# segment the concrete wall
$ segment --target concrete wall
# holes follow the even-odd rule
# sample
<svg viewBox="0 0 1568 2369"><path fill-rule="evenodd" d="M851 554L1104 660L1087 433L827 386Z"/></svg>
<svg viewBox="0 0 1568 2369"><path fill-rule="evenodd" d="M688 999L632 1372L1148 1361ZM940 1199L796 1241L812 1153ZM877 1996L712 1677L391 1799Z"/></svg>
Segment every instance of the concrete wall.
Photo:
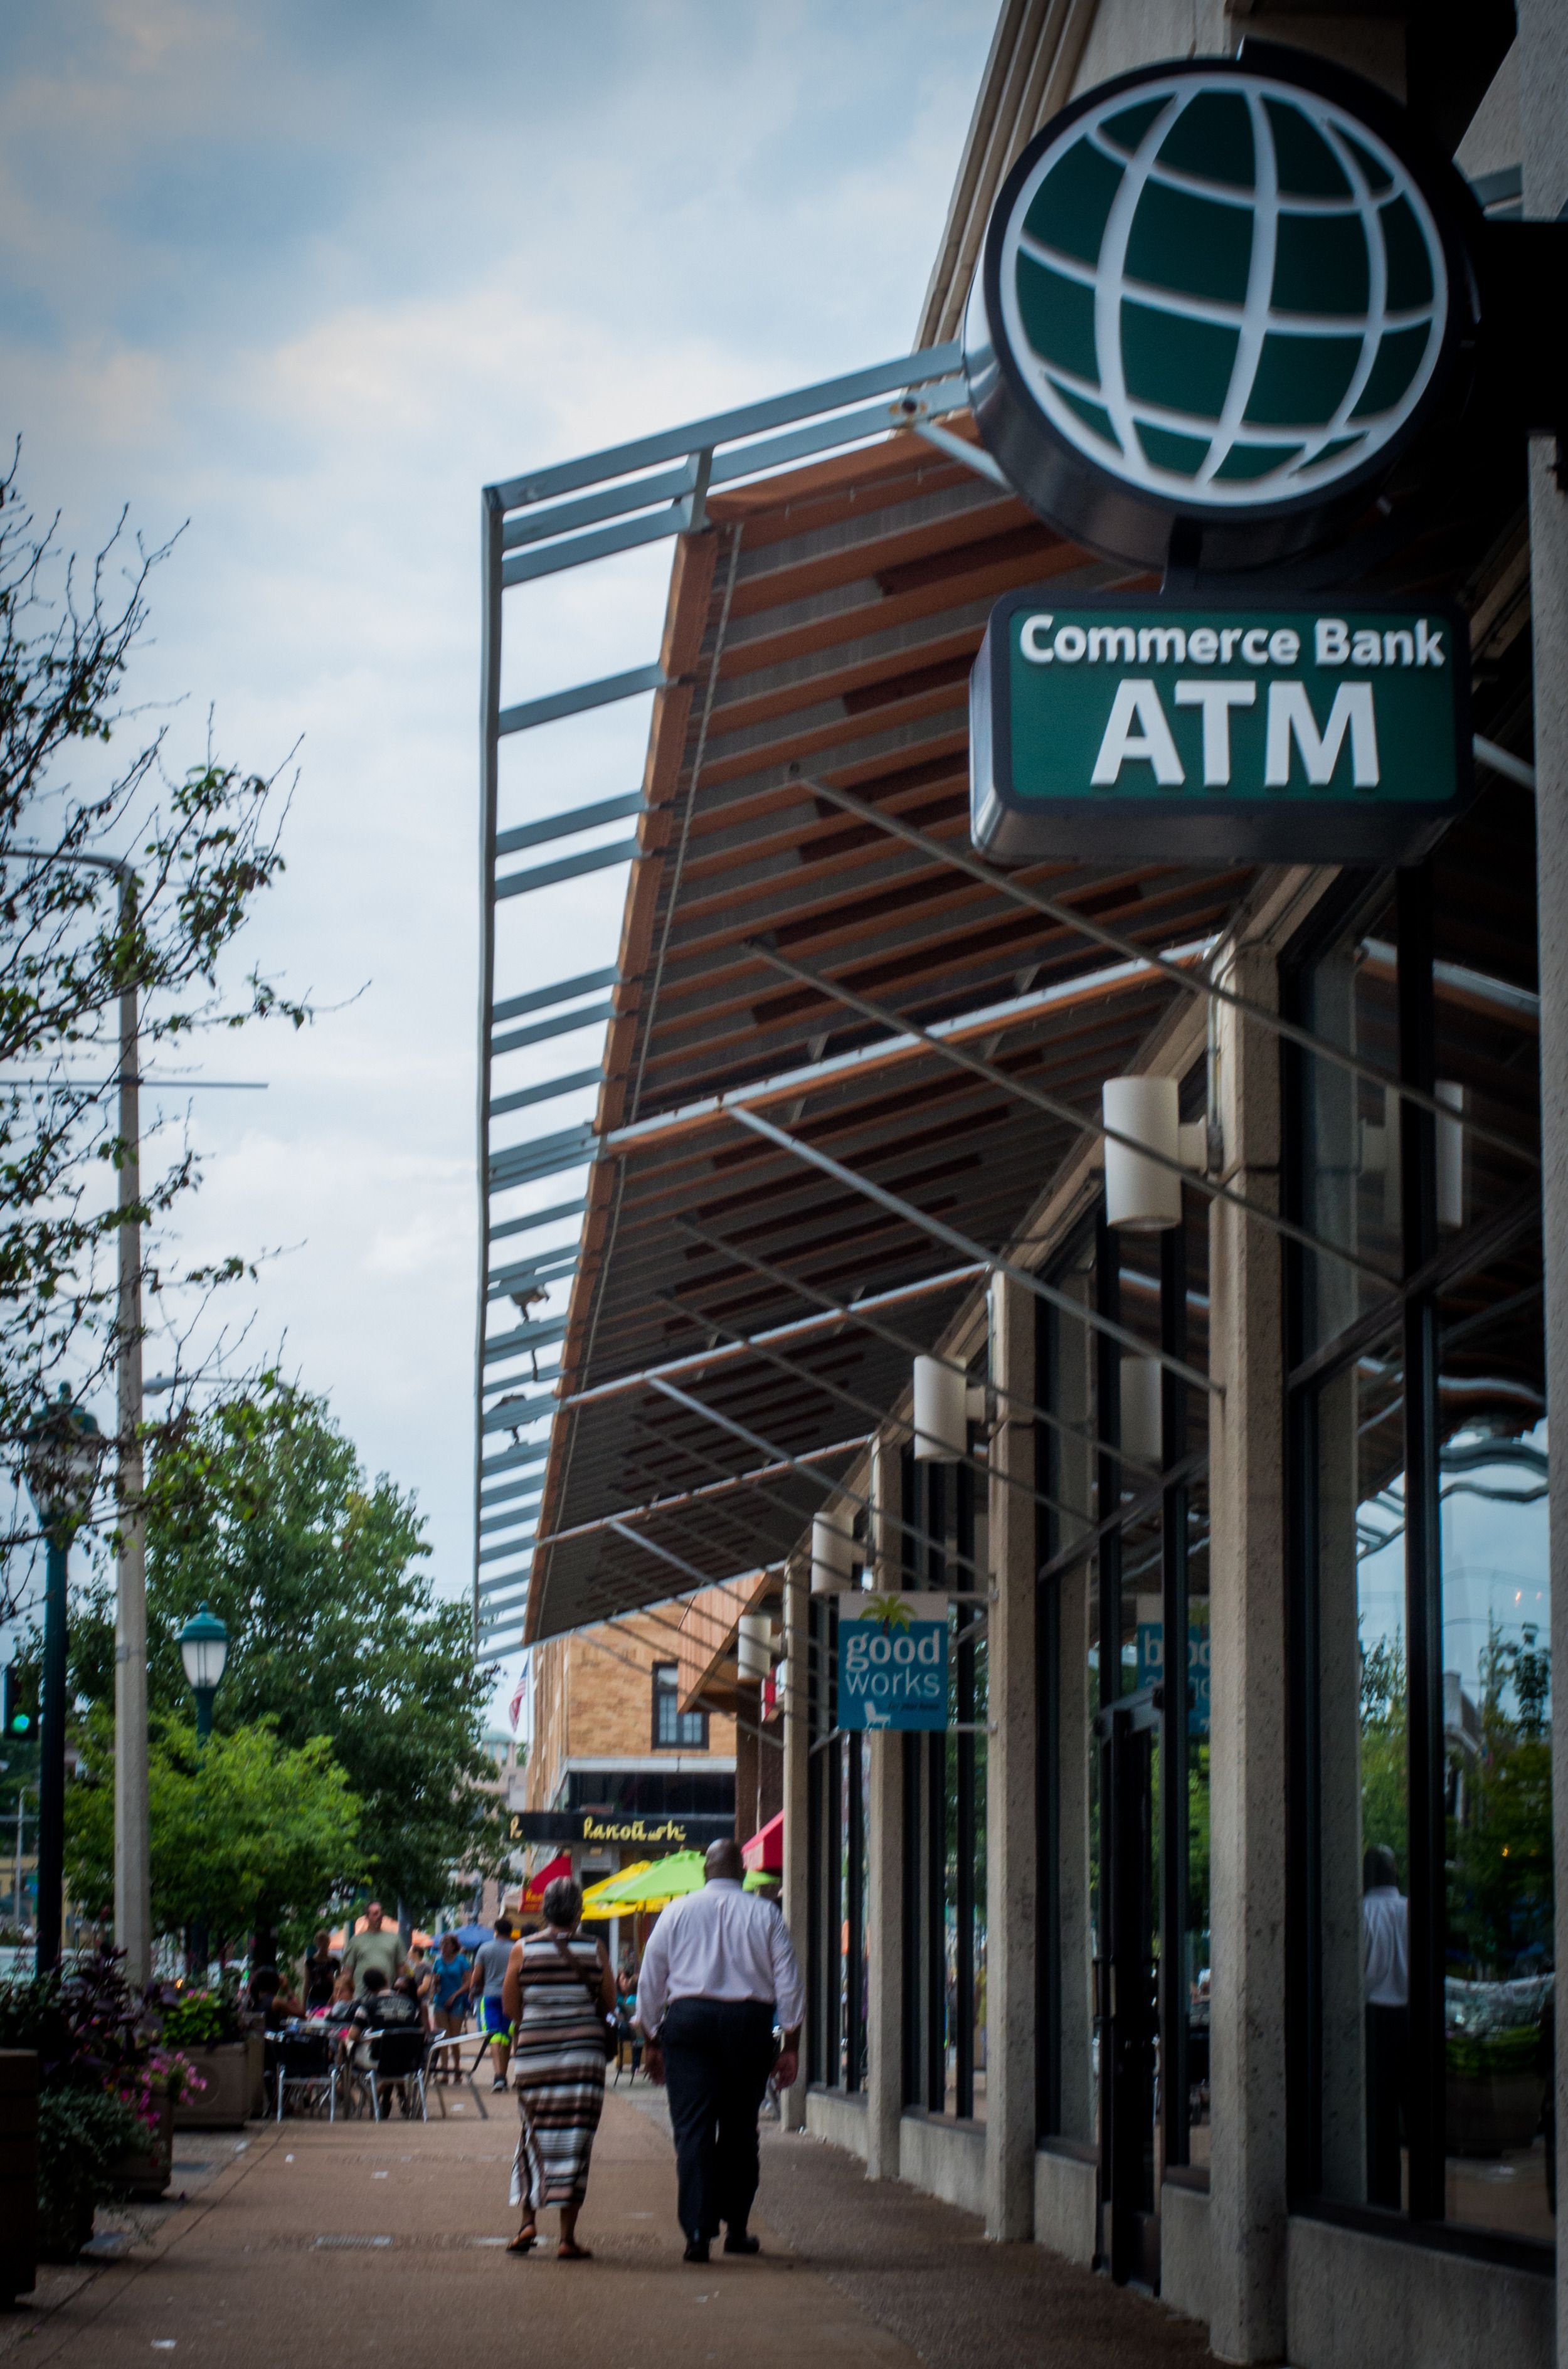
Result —
<svg viewBox="0 0 1568 2369"><path fill-rule="evenodd" d="M805 2092L804 2126L808 2134L840 2146L864 2160L867 2149L867 2122L866 2100L864 2093L849 2093L813 2087Z"/></svg>
<svg viewBox="0 0 1568 2369"><path fill-rule="evenodd" d="M1036 2241L1067 2259L1088 2267L1093 2264L1097 2244L1098 2167L1093 2159L1070 2156L1049 2147L1040 2147L1034 2158L1034 2235Z"/></svg>
<svg viewBox="0 0 1568 2369"><path fill-rule="evenodd" d="M899 2178L979 2216L986 2211L986 2144L984 2125L934 2115L911 2108L902 2114L899 2134Z"/></svg>
<svg viewBox="0 0 1568 2369"><path fill-rule="evenodd" d="M1212 2312L1211 2241L1208 2193L1166 2179L1161 2192L1161 2295L1163 2301L1177 2312L1207 2323Z"/></svg>
<svg viewBox="0 0 1568 2369"><path fill-rule="evenodd" d="M1287 2248L1288 2357L1293 2369L1547 2369L1553 2359L1555 2283L1549 2278L1295 2216L1288 2223Z"/></svg>

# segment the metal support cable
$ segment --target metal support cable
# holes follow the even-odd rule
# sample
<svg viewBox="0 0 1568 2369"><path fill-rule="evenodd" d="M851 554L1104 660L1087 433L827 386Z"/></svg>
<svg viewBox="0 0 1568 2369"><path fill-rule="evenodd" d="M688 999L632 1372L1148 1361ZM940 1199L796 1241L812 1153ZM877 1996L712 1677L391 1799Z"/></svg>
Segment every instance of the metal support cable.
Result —
<svg viewBox="0 0 1568 2369"><path fill-rule="evenodd" d="M623 1375L557 1402L555 1412L573 1410L637 1389L652 1373L694 1376L714 1365L729 1362L735 1352L717 1347L666 1361L644 1371ZM951 1288L983 1277L985 1263L971 1262L962 1267L920 1282L868 1297L865 1307L878 1308ZM769 1328L766 1337L774 1340L792 1338L822 1329L830 1319L798 1319L776 1328ZM677 1219L674 1224L684 1227L686 1221Z"/></svg>
<svg viewBox="0 0 1568 2369"><path fill-rule="evenodd" d="M539 1547L570 1542L603 1530L614 1517L626 1521L641 1518L653 1518L678 1505L699 1502L711 1495L752 1485L760 1475L774 1476L791 1469L798 1469L804 1459L792 1458L759 1469L759 1472L726 1473L723 1480L667 1499L654 1498L638 1506L622 1508L618 1516L603 1516L541 1536L534 1543ZM825 1459L837 1455L861 1452L871 1445L870 1434L804 1451L803 1458ZM682 1447L687 1457L696 1457L696 1451ZM651 1386L657 1387L654 1376L645 1378ZM790 1507L790 1512L798 1518L798 1508ZM699 1458L698 1461L716 1461Z"/></svg>
<svg viewBox="0 0 1568 2369"><path fill-rule="evenodd" d="M711 1315L695 1316L672 1297L658 1293L656 1301L692 1321L704 1323L758 1355L761 1359L872 1419L879 1428L891 1427L909 1436L911 1440L921 1436L911 1417L885 1410L761 1343L748 1337ZM994 1468L988 1460L967 1449L960 1456L942 1459L942 1462L960 1464L989 1481L995 1480L1026 1496L1047 1510L1073 1522L1092 1519L1089 1509L1072 1507Z"/></svg>
<svg viewBox="0 0 1568 2369"><path fill-rule="evenodd" d="M1388 1291L1398 1288L1387 1272L1345 1248L1318 1237L1181 1161L1094 1118L1057 1095L1009 1075L986 1058L935 1035L917 1023L801 966L761 941L746 941L746 947L777 970L889 1029L917 1037L943 1060L972 1073L1096 1140L1116 1144L1179 1176L1196 1190L1234 1207L1302 1247L1342 1263Z"/></svg>
<svg viewBox="0 0 1568 2369"><path fill-rule="evenodd" d="M1036 1573L1037 1582L1046 1582L1091 1554L1112 1531L1137 1524L1162 1510L1166 1491L1206 1474L1209 1461L1207 1450L1196 1451L1163 1473L1161 1483L1130 1499L1086 1532L1053 1555Z"/></svg>
<svg viewBox="0 0 1568 2369"><path fill-rule="evenodd" d="M881 1521L922 1543L928 1543L923 1533L884 1506L878 1508L872 1500L841 1482L834 1482L733 1418L691 1396L662 1379L650 1377L651 1387L716 1425L729 1431L770 1457L792 1464L832 1495L841 1496ZM944 1561L961 1566L989 1584L994 1575L960 1552L944 1553Z"/></svg>
<svg viewBox="0 0 1568 2369"><path fill-rule="evenodd" d="M910 845L932 861L963 872L992 890L1115 952L1150 965L1188 993L1210 998L1352 1075L1387 1090L1437 1118L1456 1123L1455 1110L1421 1089L1363 1062L1350 1053L1214 979L1191 973L1177 963L1105 924L1018 881L843 789L814 777L800 776L799 786ZM1511 1138L1466 1117L1457 1121L1477 1139L1535 1168L1540 1165L1539 1155Z"/></svg>
<svg viewBox="0 0 1568 2369"><path fill-rule="evenodd" d="M898 1296L891 1293L863 1301L842 1302L743 1247L709 1233L688 1219L676 1219L676 1229L719 1254L727 1255L847 1322L856 1323L910 1356L929 1356L947 1371L967 1377L967 1368L959 1359L941 1356L864 1312ZM986 1382L988 1392L1027 1420L1040 1421L1076 1446L1095 1448L1091 1427L1072 1422L992 1380ZM1121 1450L1100 1448L1098 1452L1109 1455L1141 1474L1153 1469ZM978 1267L955 1271L955 1276L987 1271ZM770 1338L784 1338L782 1328L770 1333Z"/></svg>
<svg viewBox="0 0 1568 2369"><path fill-rule="evenodd" d="M988 1251L946 1224L749 1109L733 1105L727 1114L734 1122L876 1202L967 1258L979 1260L1013 1279L1031 1294L1088 1328L1117 1342L1128 1353L1151 1359L1190 1385L1219 1398L1224 1395L1221 1386L1188 1363L1151 1345L1115 1321L1099 1315L1001 1254Z"/></svg>

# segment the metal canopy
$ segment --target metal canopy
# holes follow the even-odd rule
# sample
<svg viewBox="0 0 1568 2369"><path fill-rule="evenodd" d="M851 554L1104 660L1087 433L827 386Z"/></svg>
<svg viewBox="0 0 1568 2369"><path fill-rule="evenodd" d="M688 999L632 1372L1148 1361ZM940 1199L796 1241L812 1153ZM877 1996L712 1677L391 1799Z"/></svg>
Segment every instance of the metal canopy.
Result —
<svg viewBox="0 0 1568 2369"><path fill-rule="evenodd" d="M849 1463L907 1385L911 1352L934 1344L979 1285L932 1226L1003 1255L1081 1134L1007 1087L1013 1078L1095 1116L1102 1081L1130 1065L1180 990L930 853L931 840L967 854L967 677L991 603L1005 590L1048 578L1059 590L1125 580L1036 521L974 450L950 347L486 491L483 938L476 1643L541 1638L667 1597L673 1578L720 1583L784 1560ZM503 588L524 574L583 564L660 533L678 539L659 659L563 693L501 707ZM555 821L499 810L500 737L654 690L644 784ZM1229 922L1252 876L1241 869L1033 866L1015 876L1147 948L1185 956ZM614 862L631 862L618 966L495 1001L498 908ZM554 1084L510 1086L510 1053L588 1025L605 1030L596 1067L567 1055ZM635 836L535 864L522 853L635 816ZM782 970L772 951L910 1024L896 1030ZM928 844L908 844L833 804L830 786L918 828ZM591 1080L594 1118L562 1127L549 1105ZM912 1028L974 1046L983 1069L957 1069ZM581 1214L576 1247L532 1248L535 1234ZM804 1324L827 1300L850 1310L839 1322ZM768 1134L737 1119L738 1104L768 1118ZM650 1377L681 1359L678 1392ZM786 1326L788 1345L737 1346Z"/></svg>

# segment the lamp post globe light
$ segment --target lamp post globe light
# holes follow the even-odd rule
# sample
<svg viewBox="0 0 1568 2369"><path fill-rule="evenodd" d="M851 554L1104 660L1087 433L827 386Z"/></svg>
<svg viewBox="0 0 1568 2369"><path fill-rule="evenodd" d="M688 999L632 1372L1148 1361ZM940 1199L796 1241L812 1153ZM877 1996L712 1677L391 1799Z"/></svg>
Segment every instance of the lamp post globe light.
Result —
<svg viewBox="0 0 1568 2369"><path fill-rule="evenodd" d="M27 1428L23 1437L22 1470L46 1545L45 1639L41 1699L38 1848L37 1969L41 1974L59 1964L62 1947L67 1655L67 1562L70 1540L88 1515L102 1454L109 1444L90 1413L75 1404L63 1383L57 1402L44 1410Z"/></svg>
<svg viewBox="0 0 1568 2369"><path fill-rule="evenodd" d="M227 1660L227 1630L204 1601L196 1614L187 1620L177 1635L185 1674L196 1700L198 1740L204 1742L211 1733L213 1699Z"/></svg>

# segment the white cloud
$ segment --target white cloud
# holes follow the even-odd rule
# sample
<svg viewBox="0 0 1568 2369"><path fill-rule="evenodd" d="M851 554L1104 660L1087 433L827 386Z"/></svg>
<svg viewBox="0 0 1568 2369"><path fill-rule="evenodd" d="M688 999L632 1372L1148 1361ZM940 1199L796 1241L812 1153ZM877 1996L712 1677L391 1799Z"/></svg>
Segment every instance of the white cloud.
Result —
<svg viewBox="0 0 1568 2369"><path fill-rule="evenodd" d="M150 540L191 523L155 590L155 636L132 686L140 698L172 700L176 761L200 754L211 700L222 751L265 767L303 736L285 878L249 932L243 956L327 1003L364 992L299 1036L276 1027L208 1049L208 1073L268 1079L267 1095L197 1094L191 1105L207 1182L183 1222L188 1253L290 1243L255 1289L255 1341L287 1341L290 1368L329 1395L369 1465L419 1491L444 1585L465 1584L471 1530L478 490L485 480L896 353L909 342L990 30L990 0L727 7L719 0L616 0L561 13L488 0L229 8L141 0L60 0L0 25L0 372L32 498L88 548L126 502ZM538 690L630 665L657 647L668 551L552 587L518 612L517 680ZM544 812L635 784L646 716L628 708L553 729L507 756L506 796L517 811ZM535 912L503 960L519 986L590 967L612 956L624 876L602 873ZM565 1040L526 1075L587 1065L589 1040Z"/></svg>

